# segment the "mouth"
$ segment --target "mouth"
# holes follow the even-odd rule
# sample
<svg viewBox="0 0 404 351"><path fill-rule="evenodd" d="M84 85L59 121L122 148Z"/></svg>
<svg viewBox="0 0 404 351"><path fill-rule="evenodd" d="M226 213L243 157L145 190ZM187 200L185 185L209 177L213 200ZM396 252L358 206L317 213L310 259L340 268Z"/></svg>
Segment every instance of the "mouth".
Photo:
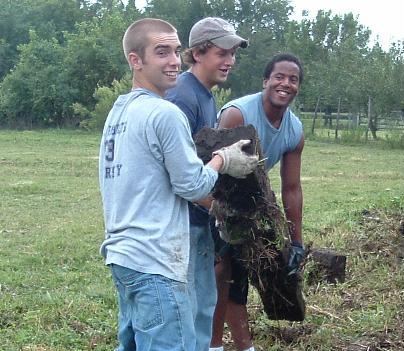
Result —
<svg viewBox="0 0 404 351"><path fill-rule="evenodd" d="M276 91L278 94L279 95L283 97L288 97L290 94L290 92L283 90L276 90Z"/></svg>
<svg viewBox="0 0 404 351"><path fill-rule="evenodd" d="M223 68L218 70L222 72L222 73L227 75L229 73L230 69L228 68Z"/></svg>
<svg viewBox="0 0 404 351"><path fill-rule="evenodd" d="M170 78L177 78L177 77L179 73L178 71L168 71L164 72L165 75Z"/></svg>

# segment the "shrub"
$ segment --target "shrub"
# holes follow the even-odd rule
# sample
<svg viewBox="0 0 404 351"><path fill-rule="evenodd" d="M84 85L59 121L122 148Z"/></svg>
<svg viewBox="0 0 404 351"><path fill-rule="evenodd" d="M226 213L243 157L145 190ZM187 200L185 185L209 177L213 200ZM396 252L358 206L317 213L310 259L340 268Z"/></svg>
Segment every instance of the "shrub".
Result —
<svg viewBox="0 0 404 351"><path fill-rule="evenodd" d="M75 114L84 119L80 122L80 127L89 130L102 129L104 125L107 116L118 96L129 91L131 86L131 80L129 75L125 75L120 81L114 80L111 87L100 87L96 89L94 96L96 103L93 111L89 111L86 107L78 103L72 105Z"/></svg>

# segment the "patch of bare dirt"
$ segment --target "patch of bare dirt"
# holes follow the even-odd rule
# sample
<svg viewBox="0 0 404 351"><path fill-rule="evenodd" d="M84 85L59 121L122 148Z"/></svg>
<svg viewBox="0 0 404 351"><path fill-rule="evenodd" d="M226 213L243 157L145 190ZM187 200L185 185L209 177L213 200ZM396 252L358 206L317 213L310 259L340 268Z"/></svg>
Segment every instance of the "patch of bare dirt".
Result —
<svg viewBox="0 0 404 351"><path fill-rule="evenodd" d="M371 256L388 260L392 263L403 263L401 261L404 257L404 213L390 213L379 210L363 210L360 225L361 223L361 228L357 236L351 238L357 241L351 243L355 253L360 255L363 257Z"/></svg>

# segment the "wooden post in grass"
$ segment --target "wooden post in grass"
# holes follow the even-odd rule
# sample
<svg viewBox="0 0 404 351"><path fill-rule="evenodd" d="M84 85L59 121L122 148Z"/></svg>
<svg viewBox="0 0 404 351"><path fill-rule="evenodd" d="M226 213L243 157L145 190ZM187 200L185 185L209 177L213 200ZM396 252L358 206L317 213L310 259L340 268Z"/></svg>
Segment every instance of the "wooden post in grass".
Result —
<svg viewBox="0 0 404 351"><path fill-rule="evenodd" d="M309 280L313 283L317 283L321 281L325 281L329 283L343 283L345 280L346 260L347 256L327 248L320 248L311 250L311 255L313 259L313 268L311 272L309 272Z"/></svg>
<svg viewBox="0 0 404 351"><path fill-rule="evenodd" d="M338 100L338 107L336 120L335 137L336 141L338 138L339 125L340 117L341 100L341 97L339 97Z"/></svg>
<svg viewBox="0 0 404 351"><path fill-rule="evenodd" d="M317 117L319 107L321 98L320 95L317 100L317 102L315 108L313 119L312 121L311 134L314 135L315 125L315 124Z"/></svg>
<svg viewBox="0 0 404 351"><path fill-rule="evenodd" d="M225 223L225 228L231 239L231 243L237 244L241 254L241 261L247 270L251 283L259 292L265 311L270 319L297 321L303 320L305 316L305 302L302 294L301 277L300 273L288 277L286 263L290 246L290 226L281 210L277 205L275 195L271 188L262 162L246 179L237 179L227 175L220 175L213 191L214 203L211 212ZM250 145L246 145L245 151L251 154L256 153L262 158L259 140L254 127L250 125L231 129L224 129L216 130L209 128L202 129L195 137L195 142L199 156L206 164L211 158L212 152L242 139L248 139L252 141Z"/></svg>
<svg viewBox="0 0 404 351"><path fill-rule="evenodd" d="M368 140L368 135L371 123L371 98L369 95L368 100L368 105L367 122L367 126L365 136L366 143Z"/></svg>
<svg viewBox="0 0 404 351"><path fill-rule="evenodd" d="M376 140L377 138L376 132L377 128L377 123L376 116L373 120L372 118L371 103L371 98L369 95L368 102L368 120L366 134L366 142L368 139L368 134L369 130L371 131L373 139Z"/></svg>

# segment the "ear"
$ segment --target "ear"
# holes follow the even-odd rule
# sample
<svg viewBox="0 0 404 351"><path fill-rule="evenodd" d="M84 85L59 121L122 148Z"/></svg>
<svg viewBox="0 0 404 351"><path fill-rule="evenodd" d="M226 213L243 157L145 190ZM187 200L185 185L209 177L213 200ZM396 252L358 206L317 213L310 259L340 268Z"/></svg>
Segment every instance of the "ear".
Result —
<svg viewBox="0 0 404 351"><path fill-rule="evenodd" d="M201 54L200 50L192 50L192 55L195 61L195 62L200 63L202 59L203 54Z"/></svg>
<svg viewBox="0 0 404 351"><path fill-rule="evenodd" d="M129 63L133 70L139 70L142 68L143 64L141 57L135 52L131 52L130 54L129 52L128 59Z"/></svg>
<svg viewBox="0 0 404 351"><path fill-rule="evenodd" d="M265 78L263 81L263 89L265 89L267 87L268 79L269 78Z"/></svg>

